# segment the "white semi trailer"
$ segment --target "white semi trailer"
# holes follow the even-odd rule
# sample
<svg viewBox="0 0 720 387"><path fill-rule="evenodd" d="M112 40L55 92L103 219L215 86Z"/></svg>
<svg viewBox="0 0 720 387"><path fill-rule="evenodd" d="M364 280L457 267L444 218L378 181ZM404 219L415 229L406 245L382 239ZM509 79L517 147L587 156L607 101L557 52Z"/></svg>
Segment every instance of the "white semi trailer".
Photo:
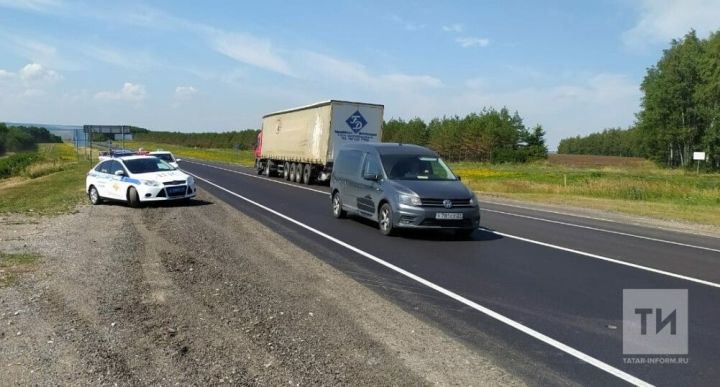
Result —
<svg viewBox="0 0 720 387"><path fill-rule="evenodd" d="M317 181L323 182L329 180L334 160L341 146L349 142L381 142L384 105L331 100L310 105L272 113L264 116L261 131L258 135L258 144L255 152L257 173L269 176L280 175L287 180L308 184Z"/></svg>

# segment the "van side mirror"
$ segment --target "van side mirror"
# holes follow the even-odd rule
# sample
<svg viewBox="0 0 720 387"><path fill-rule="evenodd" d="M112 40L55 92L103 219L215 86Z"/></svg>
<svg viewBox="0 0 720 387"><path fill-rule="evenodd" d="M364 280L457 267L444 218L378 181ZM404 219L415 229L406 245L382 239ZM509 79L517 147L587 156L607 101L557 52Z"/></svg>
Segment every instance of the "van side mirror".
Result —
<svg viewBox="0 0 720 387"><path fill-rule="evenodd" d="M182 161L182 159L178 158L176 158L175 161L178 162Z"/></svg>
<svg viewBox="0 0 720 387"><path fill-rule="evenodd" d="M371 173L367 173L363 175L363 177L364 179L372 181L379 181L381 177L380 176L379 174Z"/></svg>
<svg viewBox="0 0 720 387"><path fill-rule="evenodd" d="M461 178L461 176L456 176L457 180L459 181L463 180Z"/></svg>

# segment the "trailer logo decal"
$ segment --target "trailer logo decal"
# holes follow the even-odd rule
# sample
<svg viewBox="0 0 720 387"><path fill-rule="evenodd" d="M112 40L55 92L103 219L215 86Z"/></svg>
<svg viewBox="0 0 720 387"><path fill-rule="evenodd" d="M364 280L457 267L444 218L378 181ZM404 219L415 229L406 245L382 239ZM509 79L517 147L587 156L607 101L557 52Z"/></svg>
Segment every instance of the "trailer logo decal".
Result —
<svg viewBox="0 0 720 387"><path fill-rule="evenodd" d="M359 133L367 124L367 122L358 110L354 113L345 121L355 134Z"/></svg>

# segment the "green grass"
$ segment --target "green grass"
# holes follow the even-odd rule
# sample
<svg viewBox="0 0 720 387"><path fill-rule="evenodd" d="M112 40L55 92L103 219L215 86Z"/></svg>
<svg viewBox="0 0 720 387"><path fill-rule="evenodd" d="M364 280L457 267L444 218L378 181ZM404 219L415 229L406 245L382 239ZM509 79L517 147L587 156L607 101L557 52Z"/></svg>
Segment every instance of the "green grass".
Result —
<svg viewBox="0 0 720 387"><path fill-rule="evenodd" d="M698 175L685 170L673 170L658 168L650 163L643 163L631 166L581 167L570 167L545 161L536 163L495 165L475 163L456 163L451 166L474 191L485 195L537 202L584 207L671 220L687 221L715 225L720 225L720 174L706 174Z"/></svg>
<svg viewBox="0 0 720 387"><path fill-rule="evenodd" d="M21 176L8 179L0 180L0 213L20 213L55 214L71 212L84 199L84 183L86 174L92 166L91 162L86 161L78 162L72 146L68 144L42 144L39 150L42 161L29 166Z"/></svg>
<svg viewBox="0 0 720 387"><path fill-rule="evenodd" d="M17 274L24 272L29 271L34 263L39 259L38 255L30 253L13 253L15 254L0 253L0 287L8 286L15 282Z"/></svg>
<svg viewBox="0 0 720 387"><path fill-rule="evenodd" d="M160 149L172 152L176 157L183 158L189 158L230 163L235 163L246 166L253 166L255 162L253 150L216 149L204 148L196 148L174 145L153 143L132 141L125 141L125 148L136 150L141 147L149 151Z"/></svg>

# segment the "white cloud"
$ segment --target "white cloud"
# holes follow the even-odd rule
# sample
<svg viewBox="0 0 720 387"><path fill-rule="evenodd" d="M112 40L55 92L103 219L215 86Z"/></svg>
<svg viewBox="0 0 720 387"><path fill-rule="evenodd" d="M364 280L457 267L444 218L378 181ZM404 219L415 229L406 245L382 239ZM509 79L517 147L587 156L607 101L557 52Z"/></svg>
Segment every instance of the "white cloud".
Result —
<svg viewBox="0 0 720 387"><path fill-rule="evenodd" d="M113 65L122 68L134 70L141 70L159 66L159 61L149 54L141 52L131 52L121 51L106 47L101 47L89 45L84 45L81 50L84 54L95 60Z"/></svg>
<svg viewBox="0 0 720 387"><path fill-rule="evenodd" d="M464 28L463 24L456 23L454 24L442 26L442 30L446 32L451 32L458 33L462 32Z"/></svg>
<svg viewBox="0 0 720 387"><path fill-rule="evenodd" d="M379 74L371 74L364 65L357 63L314 52L306 51L301 54L299 62L304 64L305 68L303 72L306 78L313 80L327 81L329 79L339 82L356 85L367 90L391 90L400 91L404 89L431 88L443 87L443 83L440 79L427 75L412 75L401 73Z"/></svg>
<svg viewBox="0 0 720 387"><path fill-rule="evenodd" d="M555 149L560 139L581 134L586 134L611 127L627 127L634 122L635 113L639 110L641 95L638 84L623 75L615 74L601 73L587 77L583 80L572 83L564 83L546 87L531 87L499 92L480 88L471 89L443 102L440 109L459 109L451 112L438 111L433 114L465 114L489 105L498 108L505 106L513 110L517 110L528 126L539 123L546 129L548 143L551 149Z"/></svg>
<svg viewBox="0 0 720 387"><path fill-rule="evenodd" d="M10 8L31 11L45 12L63 5L62 1L56 0L0 0L0 7Z"/></svg>
<svg viewBox="0 0 720 387"><path fill-rule="evenodd" d="M236 33L228 33L216 31L212 34L211 41L212 48L220 53L237 61L271 71L287 75L292 75L289 64L274 50L270 41L249 35Z"/></svg>
<svg viewBox="0 0 720 387"><path fill-rule="evenodd" d="M473 78L465 80L465 86L470 89L479 89L485 86L486 82L487 81L483 78L477 77L478 78Z"/></svg>
<svg viewBox="0 0 720 387"><path fill-rule="evenodd" d="M401 25L405 30L410 31L417 31L426 27L426 25L424 24L420 24L410 21L404 19L397 15L390 15L390 20L396 23Z"/></svg>
<svg viewBox="0 0 720 387"><path fill-rule="evenodd" d="M702 36L720 27L720 0L644 0L639 2L639 20L635 26L623 34L622 38L625 45L633 47L644 46L650 43L666 43L675 38L680 38L693 28Z"/></svg>
<svg viewBox="0 0 720 387"><path fill-rule="evenodd" d="M145 86L140 84L134 84L129 82L125 82L122 88L118 91L102 91L95 94L95 99L104 100L138 101L140 101L146 98L147 92L146 94Z"/></svg>
<svg viewBox="0 0 720 387"><path fill-rule="evenodd" d="M480 47L484 47L488 46L490 42L488 38L465 37L460 37L455 40L461 47L465 48Z"/></svg>
<svg viewBox="0 0 720 387"><path fill-rule="evenodd" d="M62 76L55 71L50 69L46 68L40 64L36 63L31 63L24 66L18 73L19 77L23 80L29 82L37 82L46 81L50 82L55 81L62 79Z"/></svg>
<svg viewBox="0 0 720 387"><path fill-rule="evenodd" d="M188 100L192 98L198 91L195 87L191 86L177 86L175 90L175 98L179 100Z"/></svg>

